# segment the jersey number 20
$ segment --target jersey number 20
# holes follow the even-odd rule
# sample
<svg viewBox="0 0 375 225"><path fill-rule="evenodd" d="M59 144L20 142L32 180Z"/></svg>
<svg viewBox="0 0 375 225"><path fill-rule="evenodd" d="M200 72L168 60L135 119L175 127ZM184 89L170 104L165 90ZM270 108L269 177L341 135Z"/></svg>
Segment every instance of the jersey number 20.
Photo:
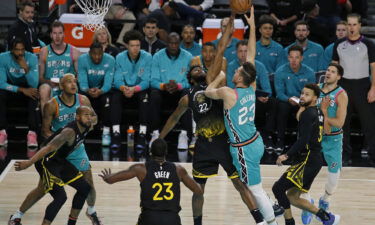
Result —
<svg viewBox="0 0 375 225"><path fill-rule="evenodd" d="M244 124L248 121L254 121L255 115L255 103L254 103L249 107L242 107L239 111L239 118L238 116L239 125L243 125ZM251 116L247 116L248 112L252 112L254 114Z"/></svg>
<svg viewBox="0 0 375 225"><path fill-rule="evenodd" d="M157 190L154 196L153 195L153 200L156 201L164 200L169 200L173 199L174 195L173 191L171 189L173 185L173 183L154 183L152 187L154 189L156 188ZM167 195L159 196L162 191L165 186L165 190L166 194Z"/></svg>

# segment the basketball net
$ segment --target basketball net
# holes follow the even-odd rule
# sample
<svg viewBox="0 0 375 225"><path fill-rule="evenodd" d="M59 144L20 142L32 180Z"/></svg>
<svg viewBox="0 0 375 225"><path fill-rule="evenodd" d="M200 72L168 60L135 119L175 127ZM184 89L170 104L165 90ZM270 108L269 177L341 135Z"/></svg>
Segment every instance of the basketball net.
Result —
<svg viewBox="0 0 375 225"><path fill-rule="evenodd" d="M104 18L108 11L110 6L111 6L112 0L75 0L77 4L85 14L86 16L86 20L84 24L83 24L85 28L94 32L99 29L105 26L104 23Z"/></svg>

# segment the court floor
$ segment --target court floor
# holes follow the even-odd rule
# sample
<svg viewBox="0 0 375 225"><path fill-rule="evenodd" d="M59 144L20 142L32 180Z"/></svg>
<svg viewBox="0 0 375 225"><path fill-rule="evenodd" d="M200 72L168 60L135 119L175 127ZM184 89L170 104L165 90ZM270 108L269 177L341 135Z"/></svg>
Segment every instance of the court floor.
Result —
<svg viewBox="0 0 375 225"><path fill-rule="evenodd" d="M342 172L338 189L332 199L331 204L331 210L335 213L340 214L342 218L340 224L345 225L375 225L375 168L345 167ZM98 175L103 168L111 168L113 172L128 168L132 164L128 162L92 161L92 167L97 194L96 209L104 225L115 225L136 224L137 218L140 212L139 203L139 181L135 179L110 185L105 183ZM219 175L209 179L206 188L203 221L205 225L236 225L255 224L248 210L242 202L239 195L225 175L224 171L220 170ZM6 224L9 217L19 206L27 194L37 183L39 178L35 168L31 167L24 171L19 172L15 171L13 165L16 161L12 160L0 176L0 224ZM41 224L45 208L52 198L47 195L26 213L22 220L22 224L35 225ZM271 190L273 184L288 166L279 167L271 165L265 165L261 167L264 189L273 197ZM191 208L191 192L186 188L182 186L181 197L181 205L182 209L180 213L182 224L193 224ZM311 195L317 202L324 189L327 168L324 166L311 188ZM59 213L53 224L66 224L74 190L67 186L68 200ZM77 224L87 225L91 224L82 211ZM299 209L292 208L296 219L296 224L302 224ZM191 172L191 164L182 164L187 170ZM283 218L278 218L279 224L284 224ZM321 224L316 219L310 224Z"/></svg>

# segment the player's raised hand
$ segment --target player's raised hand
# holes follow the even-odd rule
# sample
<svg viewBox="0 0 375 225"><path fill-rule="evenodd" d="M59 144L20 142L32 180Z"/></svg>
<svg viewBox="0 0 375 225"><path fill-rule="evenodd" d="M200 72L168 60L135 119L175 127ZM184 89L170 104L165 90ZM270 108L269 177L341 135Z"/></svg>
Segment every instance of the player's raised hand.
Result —
<svg viewBox="0 0 375 225"><path fill-rule="evenodd" d="M254 7L252 6L250 10L250 16L247 16L245 13L244 16L248 24L249 25L253 27L255 27L255 20L254 11Z"/></svg>
<svg viewBox="0 0 375 225"><path fill-rule="evenodd" d="M108 183L107 179L112 175L111 170L112 169L105 169L100 172L102 173L97 176L101 177L106 183Z"/></svg>
<svg viewBox="0 0 375 225"><path fill-rule="evenodd" d="M322 98L321 105L321 107L320 107L323 112L327 111L328 108L330 104L330 100L329 96L325 96L327 97Z"/></svg>
<svg viewBox="0 0 375 225"><path fill-rule="evenodd" d="M27 161L16 161L14 165L16 171L20 171L26 169L32 165L31 161L29 160L25 160Z"/></svg>

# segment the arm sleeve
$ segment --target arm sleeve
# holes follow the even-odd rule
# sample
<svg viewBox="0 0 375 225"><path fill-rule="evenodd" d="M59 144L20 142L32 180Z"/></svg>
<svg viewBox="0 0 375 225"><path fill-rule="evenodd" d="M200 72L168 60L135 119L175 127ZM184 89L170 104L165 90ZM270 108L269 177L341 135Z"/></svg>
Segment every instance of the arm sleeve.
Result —
<svg viewBox="0 0 375 225"><path fill-rule="evenodd" d="M272 91L268 75L268 72L264 65L260 63L259 63L257 64L256 65L257 77L259 77L260 87L261 90L266 92L270 94L271 96L272 92Z"/></svg>
<svg viewBox="0 0 375 225"><path fill-rule="evenodd" d="M151 55L147 55L145 59L146 63L145 64L144 73L141 77L141 81L138 86L140 87L139 91L142 91L148 89L150 85L151 67L152 67L150 62L152 62L152 57Z"/></svg>
<svg viewBox="0 0 375 225"><path fill-rule="evenodd" d="M38 66L38 61L37 56L36 56L32 54L30 58L29 67L29 71L26 75L26 79L29 86L33 88L38 88L39 79Z"/></svg>
<svg viewBox="0 0 375 225"><path fill-rule="evenodd" d="M81 91L86 92L88 91L89 87L88 82L87 65L86 61L84 57L86 55L83 55L78 58L78 80L79 86Z"/></svg>
<svg viewBox="0 0 375 225"><path fill-rule="evenodd" d="M113 81L114 71L115 65L115 61L113 57L110 57L109 64L109 66L107 70L104 78L104 82L102 87L101 89L103 93L106 93L111 89Z"/></svg>
<svg viewBox="0 0 375 225"><path fill-rule="evenodd" d="M294 155L300 151L300 150L304 149L310 138L312 130L314 125L313 120L313 116L311 112L312 111L305 111L301 113L301 118L299 122L299 131L297 140L286 154L290 157ZM299 132L302 131L304 132Z"/></svg>
<svg viewBox="0 0 375 225"><path fill-rule="evenodd" d="M285 84L283 79L282 76L283 75L281 71L279 70L277 70L275 74L275 79L274 77L275 82L274 82L276 94L277 99L281 100L282 101L288 101L288 97L285 92Z"/></svg>
<svg viewBox="0 0 375 225"><path fill-rule="evenodd" d="M153 60L152 58L151 75L151 87L154 88L158 89L160 90L163 83L162 84L161 79L159 71L159 59L158 55L154 55Z"/></svg>
<svg viewBox="0 0 375 225"><path fill-rule="evenodd" d="M124 78L122 74L122 69L119 62L120 60L120 59L117 55L116 60L116 62L114 76L114 85L116 89L120 89L121 86L125 86Z"/></svg>
<svg viewBox="0 0 375 225"><path fill-rule="evenodd" d="M4 65L5 63L5 59L4 57L0 57L0 89L9 91L13 92L17 92L18 88L18 86L12 85L8 83L7 82L6 66Z"/></svg>
<svg viewBox="0 0 375 225"><path fill-rule="evenodd" d="M367 47L368 56L369 60L369 63L374 63L375 61L375 44L370 40L366 38L365 39L365 43Z"/></svg>

